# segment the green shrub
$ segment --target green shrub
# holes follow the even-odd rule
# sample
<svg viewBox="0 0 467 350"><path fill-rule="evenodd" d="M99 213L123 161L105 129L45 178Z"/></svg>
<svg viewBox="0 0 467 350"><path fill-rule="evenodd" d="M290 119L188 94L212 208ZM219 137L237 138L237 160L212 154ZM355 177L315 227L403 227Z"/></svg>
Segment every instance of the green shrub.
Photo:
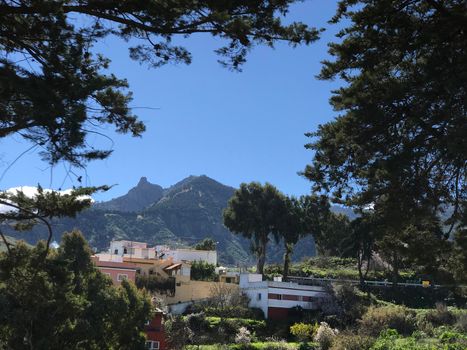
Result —
<svg viewBox="0 0 467 350"><path fill-rule="evenodd" d="M264 320L264 314L261 309L253 308L248 308L242 305L230 306L230 305L222 307L208 306L204 304L200 303L192 306L188 311L190 313L196 313L203 312L206 316L215 317L222 317L231 318L236 317L248 319Z"/></svg>
<svg viewBox="0 0 467 350"><path fill-rule="evenodd" d="M322 310L326 316L336 316L339 325L343 327L354 324L363 314L370 303L369 298L357 288L355 286L348 284L334 284L330 287L327 288L328 296L321 300L320 305Z"/></svg>
<svg viewBox="0 0 467 350"><path fill-rule="evenodd" d="M239 327L244 327L253 333L262 332L266 331L266 322L262 320L247 319L239 318L229 318L224 320L231 322L235 322ZM217 329L221 322L221 317L207 317L206 319L212 329Z"/></svg>
<svg viewBox="0 0 467 350"><path fill-rule="evenodd" d="M410 335L415 329L416 320L415 319L415 312L403 306L386 306L384 307L370 307L360 321L359 332L363 335L377 337L383 330L390 329L397 330L398 333L406 335Z"/></svg>
<svg viewBox="0 0 467 350"><path fill-rule="evenodd" d="M350 334L341 334L336 337L330 349L331 350L366 350L370 349L376 339L366 336Z"/></svg>
<svg viewBox="0 0 467 350"><path fill-rule="evenodd" d="M300 342L304 342L312 339L315 332L318 326L316 325L301 323L294 323L290 328L290 333L297 338Z"/></svg>
<svg viewBox="0 0 467 350"><path fill-rule="evenodd" d="M191 279L193 280L206 281L214 281L218 278L215 272L215 267L217 267L213 264L208 263L204 261L193 261L191 267Z"/></svg>

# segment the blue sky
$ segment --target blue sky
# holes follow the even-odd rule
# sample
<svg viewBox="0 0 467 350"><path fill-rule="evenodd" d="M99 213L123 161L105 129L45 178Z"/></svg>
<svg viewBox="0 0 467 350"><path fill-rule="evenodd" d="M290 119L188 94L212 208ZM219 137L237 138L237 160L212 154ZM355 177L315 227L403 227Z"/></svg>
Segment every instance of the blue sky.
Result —
<svg viewBox="0 0 467 350"><path fill-rule="evenodd" d="M320 61L328 57L326 44L333 39L338 27L326 24L335 12L336 2L328 0L309 0L294 6L287 20L296 20L327 29L318 42L294 49L281 43L275 49L256 47L250 54L241 74L221 68L213 51L223 43L206 35L196 35L182 42L193 53L193 63L189 65L169 65L156 69L149 69L128 58L127 43L109 37L96 48L112 60L110 71L119 77L127 79L134 94L133 107L150 107L155 109L135 109L135 113L147 124L147 131L141 139L107 133L114 141L114 154L107 160L90 163L84 175L86 185L117 184L109 192L95 196L99 200L106 200L125 193L136 184L141 176L146 176L149 181L167 187L189 175L207 175L225 184L236 187L242 182L256 181L272 183L285 193L297 195L309 193L310 183L296 174L312 159L312 153L303 147L307 140L303 133L316 130L317 126L332 119L335 115L328 102L332 90L339 83L319 81L314 77L320 70ZM71 187L73 183L66 175L63 165L51 169L34 153L27 153L7 170L0 182L1 189L25 185L35 185L39 183L44 187L61 188ZM18 138L0 139L0 173L4 172L10 163L30 146ZM106 140L90 138L91 143L110 145Z"/></svg>

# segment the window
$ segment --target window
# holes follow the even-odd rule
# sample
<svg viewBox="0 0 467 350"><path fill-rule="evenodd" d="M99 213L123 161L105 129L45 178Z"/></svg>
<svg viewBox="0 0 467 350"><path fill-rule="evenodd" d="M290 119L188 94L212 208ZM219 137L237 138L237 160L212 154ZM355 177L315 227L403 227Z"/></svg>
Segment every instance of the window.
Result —
<svg viewBox="0 0 467 350"><path fill-rule="evenodd" d="M312 302L313 300L314 299L310 296L302 296L302 300L305 302Z"/></svg>
<svg viewBox="0 0 467 350"><path fill-rule="evenodd" d="M118 249L115 249L114 252L115 255L118 255Z"/></svg>
<svg viewBox="0 0 467 350"><path fill-rule="evenodd" d="M282 300L282 295L280 294L269 293L268 295L268 299Z"/></svg>
<svg viewBox="0 0 467 350"><path fill-rule="evenodd" d="M289 295L285 294L287 295L283 295L283 300L299 301L297 300L299 300L299 296L295 295Z"/></svg>
<svg viewBox="0 0 467 350"><path fill-rule="evenodd" d="M118 274L117 279L117 281L122 282L120 281L126 280L128 279L128 275L126 274Z"/></svg>
<svg viewBox="0 0 467 350"><path fill-rule="evenodd" d="M261 293L258 293L257 298L258 301L261 300L262 296Z"/></svg>
<svg viewBox="0 0 467 350"><path fill-rule="evenodd" d="M150 350L158 350L159 348L159 341L146 341L145 345L145 349Z"/></svg>
<svg viewBox="0 0 467 350"><path fill-rule="evenodd" d="M128 252L126 246L123 251L124 254L127 254Z"/></svg>

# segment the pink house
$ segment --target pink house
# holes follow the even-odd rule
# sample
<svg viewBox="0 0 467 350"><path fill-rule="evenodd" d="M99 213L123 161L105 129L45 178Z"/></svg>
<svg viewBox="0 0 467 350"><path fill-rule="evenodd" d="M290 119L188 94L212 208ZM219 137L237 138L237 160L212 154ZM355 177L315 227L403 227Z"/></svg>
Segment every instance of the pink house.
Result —
<svg viewBox="0 0 467 350"><path fill-rule="evenodd" d="M135 282L136 274L137 269L135 265L130 263L110 261L102 261L95 257L93 259L96 266L102 273L108 275L112 280L115 285L120 284L124 279L129 280Z"/></svg>

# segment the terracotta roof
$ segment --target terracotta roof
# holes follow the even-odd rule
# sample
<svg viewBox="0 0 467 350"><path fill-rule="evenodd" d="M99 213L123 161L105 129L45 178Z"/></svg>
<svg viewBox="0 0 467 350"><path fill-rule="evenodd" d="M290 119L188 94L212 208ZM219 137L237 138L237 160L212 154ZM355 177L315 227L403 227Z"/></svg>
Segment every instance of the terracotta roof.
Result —
<svg viewBox="0 0 467 350"><path fill-rule="evenodd" d="M122 262L118 262L104 261L97 260L95 263L97 267L119 268L124 269L132 270L136 270L136 266L133 264L126 263Z"/></svg>

